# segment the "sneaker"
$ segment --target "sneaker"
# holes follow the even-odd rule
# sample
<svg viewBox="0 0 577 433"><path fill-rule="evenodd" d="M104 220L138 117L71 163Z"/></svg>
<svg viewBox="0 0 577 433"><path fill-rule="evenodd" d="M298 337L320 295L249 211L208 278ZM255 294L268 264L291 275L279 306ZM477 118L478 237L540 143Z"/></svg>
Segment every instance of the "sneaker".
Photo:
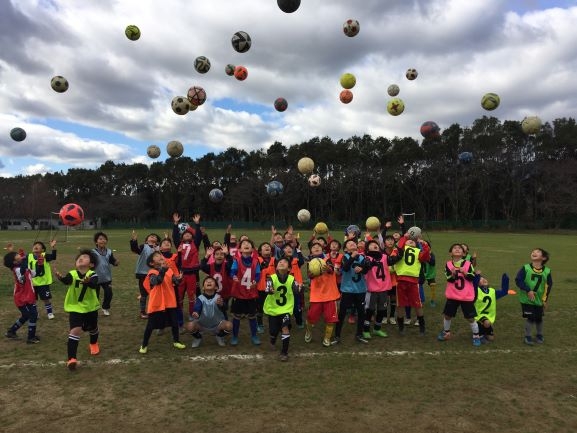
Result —
<svg viewBox="0 0 577 433"><path fill-rule="evenodd" d="M418 327L419 325L419 324L418 320L414 320L416 321L413 323L413 325Z"/></svg>
<svg viewBox="0 0 577 433"><path fill-rule="evenodd" d="M148 314L147 314L143 312L140 313L140 318L143 319L148 319Z"/></svg>
<svg viewBox="0 0 577 433"><path fill-rule="evenodd" d="M260 334L264 334L265 330L265 329L264 325L258 325L257 328L257 333Z"/></svg>
<svg viewBox="0 0 577 433"><path fill-rule="evenodd" d="M139 350L139 353L142 354L146 354L148 349L147 347L141 346Z"/></svg>
<svg viewBox="0 0 577 433"><path fill-rule="evenodd" d="M17 339L18 337L16 333L9 328L5 334L6 337L10 339Z"/></svg>
<svg viewBox="0 0 577 433"><path fill-rule="evenodd" d="M40 342L40 341L39 337L35 336L27 339L27 344L35 344Z"/></svg>
<svg viewBox="0 0 577 433"><path fill-rule="evenodd" d="M536 338L536 343L538 344L542 344L544 343L544 339L543 335L537 335Z"/></svg>
<svg viewBox="0 0 577 433"><path fill-rule="evenodd" d="M288 354L281 354L279 355L279 359L281 362L285 362L288 361Z"/></svg>
<svg viewBox="0 0 577 433"><path fill-rule="evenodd" d="M110 316L110 310L106 309L102 309L102 312L104 316Z"/></svg>
<svg viewBox="0 0 577 433"><path fill-rule="evenodd" d="M436 308L436 302L433 300L430 301L430 306L434 308L435 306Z"/></svg>
<svg viewBox="0 0 577 433"><path fill-rule="evenodd" d="M52 313L48 313L47 316L49 320L51 320L55 318L55 315Z"/></svg>
<svg viewBox="0 0 577 433"><path fill-rule="evenodd" d="M216 339L218 346L223 347L227 346L226 345L225 337L223 336L216 336Z"/></svg>
<svg viewBox="0 0 577 433"><path fill-rule="evenodd" d="M478 347L480 347L482 343L480 337L476 336L475 336L472 338L473 346Z"/></svg>
<svg viewBox="0 0 577 433"><path fill-rule="evenodd" d="M411 323L411 319L409 318L405 318L404 320L404 324L406 325L410 325Z"/></svg>
<svg viewBox="0 0 577 433"><path fill-rule="evenodd" d="M450 339L451 335L451 333L452 332L443 330L438 334L437 339L439 341L445 341L449 339Z"/></svg>
<svg viewBox="0 0 577 433"><path fill-rule="evenodd" d="M201 338L197 338L193 337L191 347L194 348L198 348L201 344L202 340Z"/></svg>
<svg viewBox="0 0 577 433"><path fill-rule="evenodd" d="M352 315L349 315L348 319L348 323L351 324L355 324L356 322L356 316Z"/></svg>
<svg viewBox="0 0 577 433"><path fill-rule="evenodd" d="M239 343L238 337L233 335L231 339L230 344L232 346L237 346Z"/></svg>
<svg viewBox="0 0 577 433"><path fill-rule="evenodd" d="M531 336L525 336L524 339L524 343L528 345L534 345L534 343Z"/></svg>
<svg viewBox="0 0 577 433"><path fill-rule="evenodd" d="M372 337L370 332L363 332L362 335L363 338L367 340L371 339Z"/></svg>
<svg viewBox="0 0 577 433"><path fill-rule="evenodd" d="M310 343L312 340L312 334L309 329L306 329L305 333L304 338L305 343Z"/></svg>
<svg viewBox="0 0 577 433"><path fill-rule="evenodd" d="M340 344L341 340L341 338L339 337L334 337L332 341L331 340L331 345L336 345Z"/></svg>
<svg viewBox="0 0 577 433"><path fill-rule="evenodd" d="M389 320L389 324L394 325L398 324L397 323L396 319L393 317L392 316Z"/></svg>
<svg viewBox="0 0 577 433"><path fill-rule="evenodd" d="M261 344L260 338L256 335L252 336L251 337L251 341L253 345L257 345L257 346Z"/></svg>
<svg viewBox="0 0 577 433"><path fill-rule="evenodd" d="M89 344L89 348L91 356L92 355L98 355L100 352L98 341L97 343L91 344Z"/></svg>
<svg viewBox="0 0 577 433"><path fill-rule="evenodd" d="M363 335L357 335L355 338L357 342L367 344L369 341L366 339L365 339Z"/></svg>
<svg viewBox="0 0 577 433"><path fill-rule="evenodd" d="M323 346L326 347L330 347L331 345L331 341L329 339L323 338L322 343Z"/></svg>
<svg viewBox="0 0 577 433"><path fill-rule="evenodd" d="M389 319L385 318L381 321L381 325L384 325L388 324L388 320Z"/></svg>
<svg viewBox="0 0 577 433"><path fill-rule="evenodd" d="M70 358L67 362L67 367L70 371L74 371L76 369L78 362L76 358Z"/></svg>
<svg viewBox="0 0 577 433"><path fill-rule="evenodd" d="M388 337L388 334L384 331L380 329L378 330L373 330L372 335L385 338Z"/></svg>
<svg viewBox="0 0 577 433"><path fill-rule="evenodd" d="M174 348L181 350L186 348L186 345L180 342L174 342L173 345Z"/></svg>

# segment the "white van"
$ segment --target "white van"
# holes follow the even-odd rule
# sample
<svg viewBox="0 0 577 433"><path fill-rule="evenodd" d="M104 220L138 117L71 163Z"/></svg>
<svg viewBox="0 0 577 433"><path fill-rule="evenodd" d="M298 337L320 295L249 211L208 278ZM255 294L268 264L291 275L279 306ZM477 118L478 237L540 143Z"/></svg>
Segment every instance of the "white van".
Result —
<svg viewBox="0 0 577 433"><path fill-rule="evenodd" d="M12 220L5 220L2 222L2 226L6 228L8 230L32 230L32 227L29 222L28 222L24 220L14 219Z"/></svg>

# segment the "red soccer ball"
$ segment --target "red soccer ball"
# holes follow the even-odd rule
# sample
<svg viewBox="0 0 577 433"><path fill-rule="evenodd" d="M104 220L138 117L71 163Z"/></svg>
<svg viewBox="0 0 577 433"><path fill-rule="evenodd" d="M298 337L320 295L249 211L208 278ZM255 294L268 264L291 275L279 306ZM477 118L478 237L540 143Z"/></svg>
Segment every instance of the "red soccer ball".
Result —
<svg viewBox="0 0 577 433"><path fill-rule="evenodd" d="M246 67L242 66L236 66L235 70L234 71L234 75L237 80L242 81L246 79L248 75L248 72Z"/></svg>
<svg viewBox="0 0 577 433"><path fill-rule="evenodd" d="M69 226L76 226L82 223L84 219L84 212L81 206L74 203L68 203L61 208L59 212L59 216L63 224Z"/></svg>
<svg viewBox="0 0 577 433"><path fill-rule="evenodd" d="M288 103L285 98L279 97L274 102L274 106L276 110L280 112L284 112L288 107Z"/></svg>
<svg viewBox="0 0 577 433"><path fill-rule="evenodd" d="M350 90L346 89L341 91L339 97L341 102L345 104L346 104L350 103L353 99L353 94Z"/></svg>

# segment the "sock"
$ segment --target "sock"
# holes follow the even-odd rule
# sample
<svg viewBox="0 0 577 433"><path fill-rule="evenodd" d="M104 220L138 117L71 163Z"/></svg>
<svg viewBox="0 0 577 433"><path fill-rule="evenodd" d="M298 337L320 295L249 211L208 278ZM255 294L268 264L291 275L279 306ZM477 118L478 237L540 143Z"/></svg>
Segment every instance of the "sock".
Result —
<svg viewBox="0 0 577 433"><path fill-rule="evenodd" d="M257 335L257 322L256 318L251 318L253 319L249 319L249 323L251 335L253 337Z"/></svg>
<svg viewBox="0 0 577 433"><path fill-rule="evenodd" d="M288 355L288 351L290 339L290 334L282 334L281 336L282 346L281 353L285 355Z"/></svg>
<svg viewBox="0 0 577 433"><path fill-rule="evenodd" d="M374 327L374 330L380 330L381 328L382 322L386 316L386 309L384 310L377 310Z"/></svg>
<svg viewBox="0 0 577 433"><path fill-rule="evenodd" d="M141 314L146 314L146 310L147 296L143 296L141 295L139 300L140 310Z"/></svg>
<svg viewBox="0 0 577 433"><path fill-rule="evenodd" d="M145 329L143 338L142 347L147 347L149 342L149 340L152 334L153 329L147 326Z"/></svg>
<svg viewBox="0 0 577 433"><path fill-rule="evenodd" d="M370 323L372 323L368 320L364 320L363 325L363 332L369 332L370 330ZM376 325L375 323L375 327L376 329Z"/></svg>
<svg viewBox="0 0 577 433"><path fill-rule="evenodd" d="M45 309L47 314L49 314L53 313L52 304L50 303L46 304L45 305Z"/></svg>
<svg viewBox="0 0 577 433"><path fill-rule="evenodd" d="M198 331L197 331L193 333L192 336L197 339L202 339L202 334ZM223 332L222 330L221 332Z"/></svg>
<svg viewBox="0 0 577 433"><path fill-rule="evenodd" d="M443 321L443 328L445 332L450 332L451 324L451 319L448 319L444 318Z"/></svg>
<svg viewBox="0 0 577 433"><path fill-rule="evenodd" d="M388 317L394 318L396 314L396 301L392 300L391 299L390 308L390 316Z"/></svg>
<svg viewBox="0 0 577 433"><path fill-rule="evenodd" d="M312 332L313 324L311 324L308 320L306 321L305 322L306 331L310 334L312 334Z"/></svg>
<svg viewBox="0 0 577 433"><path fill-rule="evenodd" d="M94 344L98 342L99 332L98 328L95 329L89 332L90 342L90 344Z"/></svg>
<svg viewBox="0 0 577 433"><path fill-rule="evenodd" d="M176 314L178 327L183 327L184 323L184 316L183 311L181 308L177 308L176 310Z"/></svg>
<svg viewBox="0 0 577 433"><path fill-rule="evenodd" d="M326 324L325 329L324 339L328 340L330 341L335 325L334 323L328 323L330 324Z"/></svg>
<svg viewBox="0 0 577 433"><path fill-rule="evenodd" d="M423 284L419 284L419 296L422 304L423 302L424 304L425 300L424 285Z"/></svg>
<svg viewBox="0 0 577 433"><path fill-rule="evenodd" d="M270 336L270 343L271 345L275 345L276 341L276 338L278 337L271 335Z"/></svg>
<svg viewBox="0 0 577 433"><path fill-rule="evenodd" d="M21 323L19 318L18 320L16 320L14 324L11 326L10 331L14 333L23 325L22 321Z"/></svg>
<svg viewBox="0 0 577 433"><path fill-rule="evenodd" d="M479 330L478 323L475 321L473 321L470 325L473 335L474 336L478 336L479 334Z"/></svg>
<svg viewBox="0 0 577 433"><path fill-rule="evenodd" d="M240 319L239 319L235 317L232 322L233 322L233 335L234 337L238 337L240 325Z"/></svg>
<svg viewBox="0 0 577 433"><path fill-rule="evenodd" d="M397 325L400 332L404 331L404 326L405 328L404 321L404 317L397 317Z"/></svg>
<svg viewBox="0 0 577 433"><path fill-rule="evenodd" d="M410 320L411 318L411 307L405 307L405 317Z"/></svg>
<svg viewBox="0 0 577 433"><path fill-rule="evenodd" d="M543 320L539 321L534 323L536 323L536 329L537 335L543 336Z"/></svg>
<svg viewBox="0 0 577 433"><path fill-rule="evenodd" d="M173 340L173 342L179 342L180 336L179 330L179 326L178 325L176 326L171 326L171 333Z"/></svg>
<svg viewBox="0 0 577 433"><path fill-rule="evenodd" d="M419 325L419 331L422 333L426 332L425 331L425 321L424 316L417 316L417 318Z"/></svg>
<svg viewBox="0 0 577 433"><path fill-rule="evenodd" d="M532 333L532 322L527 319L525 323L525 336L527 337L531 337Z"/></svg>
<svg viewBox="0 0 577 433"><path fill-rule="evenodd" d="M262 314L258 314L256 318L257 322L257 325L260 327L264 326L263 323L263 316Z"/></svg>
<svg viewBox="0 0 577 433"><path fill-rule="evenodd" d="M79 342L80 337L70 334L69 333L68 340L67 348L68 350L68 359L76 358L77 356L77 350Z"/></svg>
<svg viewBox="0 0 577 433"><path fill-rule="evenodd" d="M36 331L36 322L29 322L28 329L28 339L32 339L35 337Z"/></svg>
<svg viewBox="0 0 577 433"><path fill-rule="evenodd" d="M437 283L430 283L430 290L431 296L430 294L431 301L435 301L436 299L436 289Z"/></svg>

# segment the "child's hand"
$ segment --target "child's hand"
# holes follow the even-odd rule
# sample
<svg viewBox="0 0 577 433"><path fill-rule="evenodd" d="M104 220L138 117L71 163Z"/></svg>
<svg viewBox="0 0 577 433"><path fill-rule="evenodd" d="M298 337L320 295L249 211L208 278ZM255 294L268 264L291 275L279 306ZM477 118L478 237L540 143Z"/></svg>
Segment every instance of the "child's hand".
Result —
<svg viewBox="0 0 577 433"><path fill-rule="evenodd" d="M219 296L216 301L216 304L219 306L225 305L224 304L223 298Z"/></svg>
<svg viewBox="0 0 577 433"><path fill-rule="evenodd" d="M3 248L9 252L12 252L14 248L14 247L13 243L7 243L5 248Z"/></svg>
<svg viewBox="0 0 577 433"><path fill-rule="evenodd" d="M198 225L200 223L201 215L198 213L193 215L192 220L195 224L196 225Z"/></svg>
<svg viewBox="0 0 577 433"><path fill-rule="evenodd" d="M63 276L59 271L55 271L55 275L60 281L63 277Z"/></svg>
<svg viewBox="0 0 577 433"><path fill-rule="evenodd" d="M274 225L271 225L271 233L274 234L276 233L276 230Z"/></svg>
<svg viewBox="0 0 577 433"><path fill-rule="evenodd" d="M177 253L178 252L180 253L183 249L182 244L180 244L177 249Z"/></svg>
<svg viewBox="0 0 577 433"><path fill-rule="evenodd" d="M291 234L293 233L293 229L292 225L289 225L287 228L287 232Z"/></svg>
<svg viewBox="0 0 577 433"><path fill-rule="evenodd" d="M530 301L534 301L535 299L535 292L533 291L529 291L528 293L528 297Z"/></svg>
<svg viewBox="0 0 577 433"><path fill-rule="evenodd" d="M137 240L137 234L135 230L132 230L131 236L131 240Z"/></svg>
<svg viewBox="0 0 577 433"><path fill-rule="evenodd" d="M390 229L392 226L392 225L391 221L386 221L385 223L385 227L386 229Z"/></svg>
<svg viewBox="0 0 577 433"><path fill-rule="evenodd" d="M355 266L354 268L354 272L358 274L358 273L362 272L363 268L359 266Z"/></svg>
<svg viewBox="0 0 577 433"><path fill-rule="evenodd" d="M52 239L49 244L51 245L49 246L53 249L55 247L56 243L56 239Z"/></svg>
<svg viewBox="0 0 577 433"><path fill-rule="evenodd" d="M232 228L232 225L230 224L228 224L226 231L226 233L230 233Z"/></svg>
<svg viewBox="0 0 577 433"><path fill-rule="evenodd" d="M176 212L174 214L173 212L172 219L173 217L173 222L175 225L179 223L181 219L180 215Z"/></svg>
<svg viewBox="0 0 577 433"><path fill-rule="evenodd" d="M401 214L397 219L397 221L400 225L404 224L404 216Z"/></svg>
<svg viewBox="0 0 577 433"><path fill-rule="evenodd" d="M199 314L197 312L193 312L191 315L193 319L198 320L199 318ZM217 303L218 305L218 302Z"/></svg>
<svg viewBox="0 0 577 433"><path fill-rule="evenodd" d="M206 251L205 258L209 258L214 252L214 248L212 247L210 247L206 249Z"/></svg>

